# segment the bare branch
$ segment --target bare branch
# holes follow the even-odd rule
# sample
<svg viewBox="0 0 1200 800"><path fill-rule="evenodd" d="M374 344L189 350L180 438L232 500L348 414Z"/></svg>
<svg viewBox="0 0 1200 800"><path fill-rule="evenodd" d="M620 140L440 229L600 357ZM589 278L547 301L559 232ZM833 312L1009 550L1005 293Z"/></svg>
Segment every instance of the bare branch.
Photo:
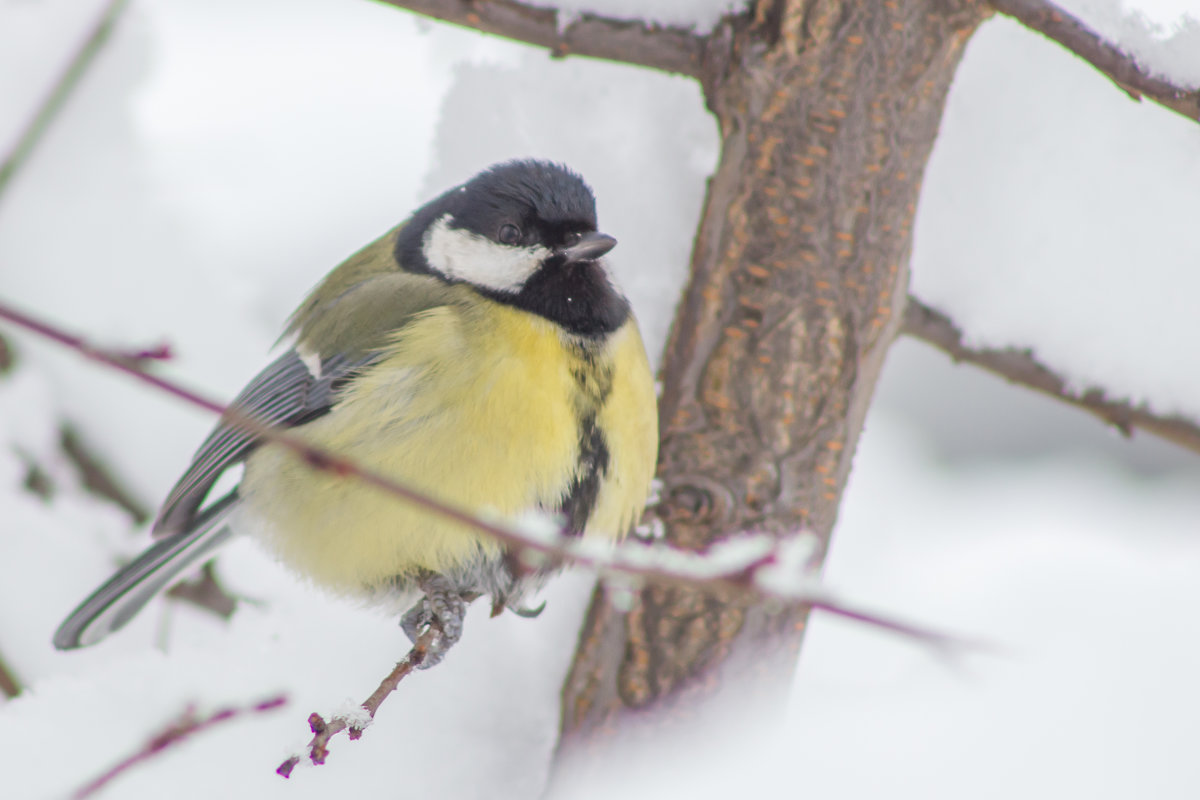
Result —
<svg viewBox="0 0 1200 800"><path fill-rule="evenodd" d="M11 370L15 362L15 356L12 347L4 337L0 335L0 376Z"/></svg>
<svg viewBox="0 0 1200 800"><path fill-rule="evenodd" d="M992 6L1000 12L1017 20L1029 28L1041 33L1087 61L1107 76L1136 101L1145 97L1196 122L1200 122L1200 90L1187 90L1161 78L1153 76L1130 56L1092 30L1082 21L1048 0L990 0Z"/></svg>
<svg viewBox="0 0 1200 800"><path fill-rule="evenodd" d="M1030 388L1085 410L1129 436L1137 429L1153 434L1200 454L1200 425L1183 417L1156 414L1144 406L1135 406L1127 401L1109 399L1103 389L1092 388L1080 393L1070 390L1063 378L1042 364L1027 350L972 349L963 343L961 330L944 314L923 304L919 299L909 297L902 332L928 343L944 351L956 361L972 364L1000 376L1013 383Z"/></svg>
<svg viewBox="0 0 1200 800"><path fill-rule="evenodd" d="M432 18L546 48L556 57L579 55L635 64L699 78L706 39L691 31L678 28L656 26L640 20L615 19L587 13L559 21L560 11L511 0L382 0L387 4L413 11Z"/></svg>
<svg viewBox="0 0 1200 800"><path fill-rule="evenodd" d="M110 468L85 442L76 428L70 424L63 424L60 431L60 446L63 452L79 472L85 489L97 496L112 502L127 512L136 524L140 525L148 519L148 511L117 479Z"/></svg>
<svg viewBox="0 0 1200 800"><path fill-rule="evenodd" d="M350 740L357 740L372 720L385 699L396 690L401 680L420 665L442 634L441 629L435 624L431 624L373 693L361 704L360 709L366 712L366 720L359 715L338 714L328 721L314 711L307 720L314 735L306 748L307 756L313 765L324 765L328 752L328 742L336 734L347 729ZM302 756L293 756L282 763L275 771L284 778L289 778L293 770L302 760Z"/></svg>
<svg viewBox="0 0 1200 800"><path fill-rule="evenodd" d="M217 580L213 566L214 561L209 561L204 564L200 576L192 580L183 580L171 587L166 593L168 597L190 603L214 614L223 619L231 618L237 606L237 599L226 592Z"/></svg>
<svg viewBox="0 0 1200 800"><path fill-rule="evenodd" d="M464 510L437 500L402 483L360 466L351 460L312 445L285 430L267 424L257 418L208 398L169 380L150 374L128 358L92 344L83 338L66 332L54 325L37 319L0 302L0 319L6 320L65 346L92 360L106 365L176 397L220 416L225 423L242 429L291 451L305 461L310 467L342 476L353 477L432 512L489 534L504 543L519 549L536 551L551 559L565 560L572 557L568 548L529 537L521 532L503 525L486 521Z"/></svg>
<svg viewBox="0 0 1200 800"><path fill-rule="evenodd" d="M146 372L137 364L0 302L0 318L17 324L176 397L220 415L224 421L294 452L312 468L359 480L427 510L490 535L511 549L514 568L539 569L571 563L598 571L602 576L620 576L631 582L684 585L701 590L735 592L792 605L807 605L914 637L943 649L953 643L974 647L962 640L884 617L845 608L809 577L794 554L803 535L790 539L747 535L716 544L705 554L664 546L652 546L634 541L615 548L601 541L571 537L547 517L529 520L519 526L486 520L468 511L443 502L337 454L316 447L293 434ZM723 546L735 556L715 558L715 551Z"/></svg>
<svg viewBox="0 0 1200 800"><path fill-rule="evenodd" d="M12 151L0 165L0 196L4 192L15 173L24 163L70 95L106 41L121 13L127 5L127 0L111 0L84 42L18 139Z"/></svg>
<svg viewBox="0 0 1200 800"><path fill-rule="evenodd" d="M244 715L263 713L286 705L287 698L283 695L245 707L233 707L222 709L200 720L196 717L194 708L188 707L178 718L152 737L139 751L119 762L104 773L75 792L72 796L73 800L90 797L126 770L157 755L166 749L180 743L194 734Z"/></svg>
<svg viewBox="0 0 1200 800"><path fill-rule="evenodd" d="M16 697L21 693L22 689L20 684L13 673L4 660L0 655L0 692L5 697L10 699Z"/></svg>

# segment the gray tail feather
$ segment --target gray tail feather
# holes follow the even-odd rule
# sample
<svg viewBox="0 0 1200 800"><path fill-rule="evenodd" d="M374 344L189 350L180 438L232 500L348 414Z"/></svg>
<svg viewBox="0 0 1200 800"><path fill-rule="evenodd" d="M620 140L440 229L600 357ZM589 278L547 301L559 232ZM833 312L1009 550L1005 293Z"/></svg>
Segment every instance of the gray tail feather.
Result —
<svg viewBox="0 0 1200 800"><path fill-rule="evenodd" d="M56 631L53 642L57 649L65 650L93 644L122 627L154 597L187 568L207 557L232 535L224 520L239 498L234 490L199 513L187 530L161 540L123 568L77 607Z"/></svg>

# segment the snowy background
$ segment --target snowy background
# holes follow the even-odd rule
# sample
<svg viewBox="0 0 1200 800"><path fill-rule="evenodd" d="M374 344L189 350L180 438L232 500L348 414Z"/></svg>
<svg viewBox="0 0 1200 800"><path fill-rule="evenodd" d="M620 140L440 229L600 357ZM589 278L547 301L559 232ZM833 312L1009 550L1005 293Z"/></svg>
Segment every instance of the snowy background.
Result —
<svg viewBox="0 0 1200 800"><path fill-rule="evenodd" d="M534 154L570 162L596 187L602 224L622 242L613 257L657 357L677 295L718 136L695 83L640 69L579 60L553 61L531 49L422 21L387 6L348 0L134 0L72 100L0 200L0 296L112 344L143 345L169 340L178 356L163 372L227 399L262 365L285 317L323 272L435 193L502 158ZM911 644L823 616L813 619L783 734L748 748L736 772L689 787L683 771L647 795L975 798L1200 797L1200 625L1200 460L1148 437L1127 442L1086 416L949 361L918 343L894 347L858 455L825 575L833 588L859 604L996 643L1004 650L950 666ZM334 791L401 797L532 798L542 784L558 721L557 696L588 594L587 576L569 576L551 587L547 612L536 623L474 609L465 639L443 665L404 684L359 743L335 740L329 764L282 781L271 770L306 739L305 716L363 698L406 647L394 621L311 592L243 541L220 557L221 580L246 601L228 624L178 603L158 602L119 635L90 650L56 654L48 642L61 617L147 539L121 512L86 495L56 446L60 421L71 420L148 507L161 498L212 421L200 413L3 327L20 361L0 382L0 654L28 689L17 701L0 701L0 794L7 798L60 798L126 755L191 703L204 712L288 693L288 707L218 728L122 776L103 797L323 797ZM1130 100L1082 62L1012 22L993 19L974 37L956 81L921 200L913 262L913 291L957 320L976 344L1028 346L1075 382L1200 418L1200 285L1200 128L1175 114ZM6 152L105 4L96 0L0 0L0 155ZM1064 3L1180 81L1200 86L1200 16L1191 0L1074 0ZM30 463L42 467L55 489L47 502L21 488ZM612 796L627 786L581 787L580 796ZM662 2L664 20L679 22L681 4Z"/></svg>

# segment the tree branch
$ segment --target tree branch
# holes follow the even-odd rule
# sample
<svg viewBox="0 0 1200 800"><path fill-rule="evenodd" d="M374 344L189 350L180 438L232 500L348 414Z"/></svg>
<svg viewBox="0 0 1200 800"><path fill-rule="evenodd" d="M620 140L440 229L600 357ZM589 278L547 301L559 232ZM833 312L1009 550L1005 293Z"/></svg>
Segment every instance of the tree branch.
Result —
<svg viewBox="0 0 1200 800"><path fill-rule="evenodd" d="M328 742L336 734L346 729L351 740L359 739L367 726L372 722L378 710L386 698L397 689L400 682L409 674L421 665L429 651L443 634L441 628L432 623L377 688L355 711L361 713L337 714L328 721L314 711L307 720L314 735L305 749L305 756L315 765L323 765L328 755ZM303 756L291 756L276 769L276 773L285 778L290 778L292 771L302 761Z"/></svg>
<svg viewBox="0 0 1200 800"><path fill-rule="evenodd" d="M128 0L111 0L79 50L75 53L66 69L18 139L10 154L0 164L0 196L4 192L12 178L24 163L89 67L105 43Z"/></svg>
<svg viewBox="0 0 1200 800"><path fill-rule="evenodd" d="M0 336L0 376L11 370L15 362L15 355L11 345L10 345L5 337Z"/></svg>
<svg viewBox="0 0 1200 800"><path fill-rule="evenodd" d="M802 535L787 539L769 535L732 537L700 553L664 545L650 546L634 540L614 548L604 542L567 536L553 517L530 518L517 524L489 520L442 501L340 455L313 446L299 436L145 371L138 363L0 302L0 319L7 320L187 402L220 415L223 421L292 451L310 467L363 482L417 506L485 533L512 549L514 569L534 570L571 563L636 584L680 585L711 592L732 590L759 599L772 599L788 605L817 608L915 638L942 650L955 645L973 646L957 638L851 608L836 600L812 578L806 559L800 557L806 537Z"/></svg>
<svg viewBox="0 0 1200 800"><path fill-rule="evenodd" d="M0 656L0 694L9 699L14 698L20 694L22 690L20 684L11 670L7 665L2 656Z"/></svg>
<svg viewBox="0 0 1200 800"><path fill-rule="evenodd" d="M910 296L905 313L902 332L941 349L957 362L969 363L1000 376L1012 383L1028 387L1082 409L1117 428L1128 437L1137 428L1200 454L1200 425L1183 417L1158 415L1143 406L1135 406L1127 401L1109 399L1102 388L1090 388L1079 394L1069 388L1063 378L1039 362L1029 350L997 349L973 349L963 343L962 332L949 317Z"/></svg>
<svg viewBox="0 0 1200 800"><path fill-rule="evenodd" d="M514 0L381 0L388 4L446 22L549 49L554 57L578 55L629 63L696 77L700 75L706 39L688 30L658 26L639 20L615 19L589 13L568 17L556 9L538 7Z"/></svg>
<svg viewBox="0 0 1200 800"><path fill-rule="evenodd" d="M1130 56L1089 28L1085 23L1048 0L990 0L992 6L998 11L1017 20L1027 27L1041 33L1082 58L1107 76L1134 99L1139 101L1145 97L1188 118L1194 122L1200 122L1200 90L1188 90L1175 85L1169 81L1152 75Z"/></svg>
<svg viewBox="0 0 1200 800"><path fill-rule="evenodd" d="M86 444L76 427L66 422L60 429L60 446L63 452L78 471L85 489L94 495L113 503L129 514L135 524L140 525L147 521L149 515L147 510L116 477L110 467Z"/></svg>
<svg viewBox="0 0 1200 800"><path fill-rule="evenodd" d="M93 795L122 773L134 766L151 758L197 733L245 715L268 712L286 704L287 698L283 695L245 707L231 707L220 710L203 719L197 718L193 707L188 707L178 718L148 740L139 751L122 760L98 777L76 791L72 796L72 800L82 800Z"/></svg>
<svg viewBox="0 0 1200 800"><path fill-rule="evenodd" d="M237 606L237 599L224 590L216 578L214 567L214 562L210 560L204 564L200 576L192 580L180 580L165 593L168 597L190 603L227 620L231 618Z"/></svg>

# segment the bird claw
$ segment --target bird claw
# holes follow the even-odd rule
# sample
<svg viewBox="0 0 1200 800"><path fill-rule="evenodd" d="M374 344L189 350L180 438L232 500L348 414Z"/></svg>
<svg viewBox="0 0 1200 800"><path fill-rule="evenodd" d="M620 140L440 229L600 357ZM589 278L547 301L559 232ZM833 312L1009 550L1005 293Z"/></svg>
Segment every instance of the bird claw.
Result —
<svg viewBox="0 0 1200 800"><path fill-rule="evenodd" d="M546 601L544 601L535 608L530 608L510 607L510 610L516 615L523 618L538 618L546 608Z"/></svg>
<svg viewBox="0 0 1200 800"><path fill-rule="evenodd" d="M440 663L452 646L461 638L467 605L463 596L442 576L434 575L419 580L419 586L425 594L401 619L401 628L413 644L430 625L436 625L442 634L434 640L417 669L427 669Z"/></svg>

